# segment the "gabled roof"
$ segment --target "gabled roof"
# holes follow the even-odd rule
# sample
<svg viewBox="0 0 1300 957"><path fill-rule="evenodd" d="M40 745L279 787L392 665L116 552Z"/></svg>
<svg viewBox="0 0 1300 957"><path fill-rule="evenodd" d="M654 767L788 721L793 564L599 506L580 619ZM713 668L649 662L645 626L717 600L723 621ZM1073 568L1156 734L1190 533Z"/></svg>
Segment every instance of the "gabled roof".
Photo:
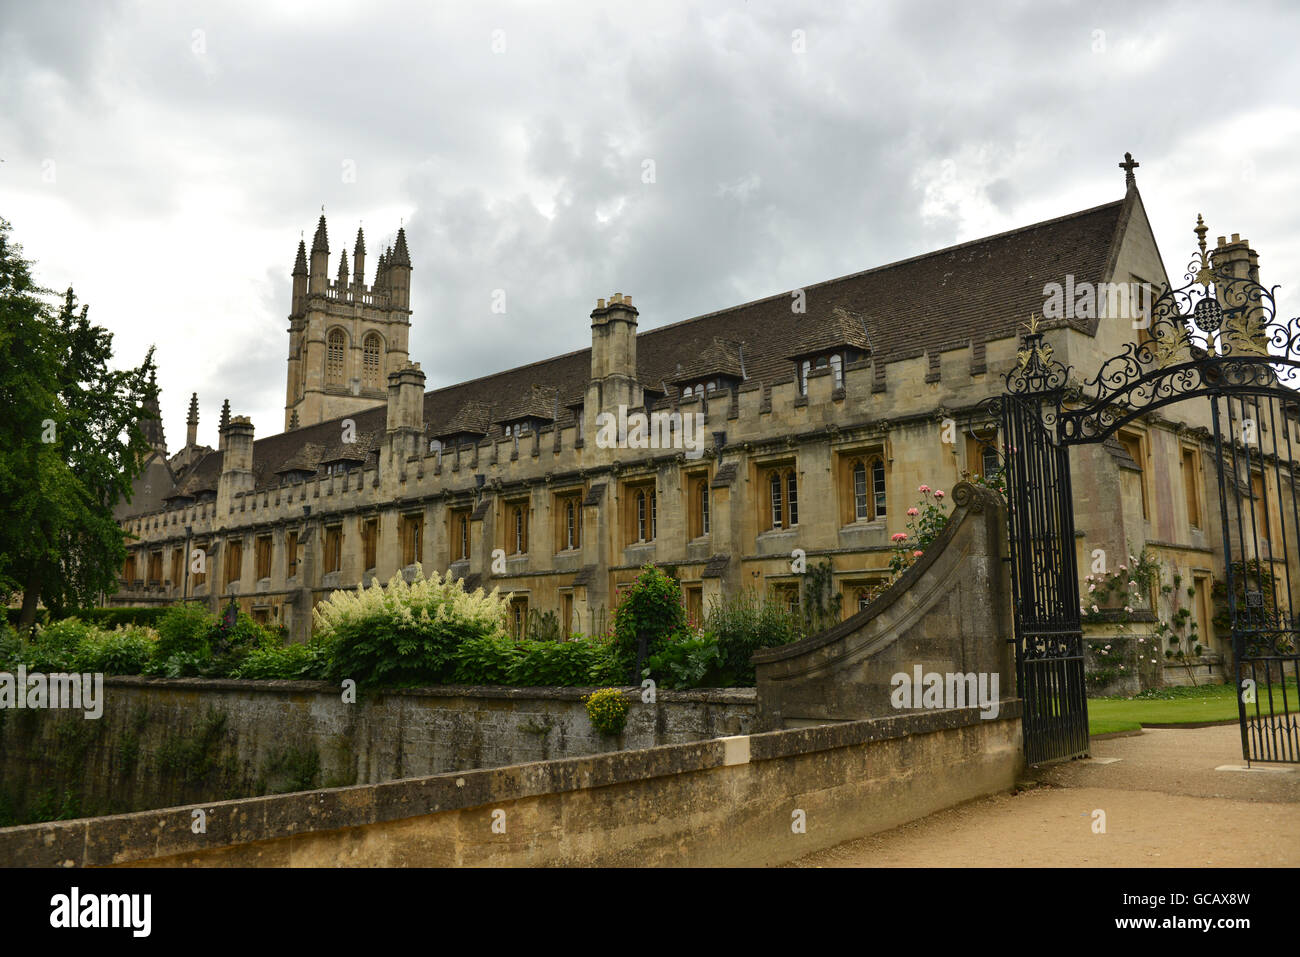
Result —
<svg viewBox="0 0 1300 957"><path fill-rule="evenodd" d="M305 443L298 451L273 470L272 474L280 475L292 472L308 472L315 473L320 465L322 446L316 443Z"/></svg>
<svg viewBox="0 0 1300 957"><path fill-rule="evenodd" d="M865 330L865 321L861 315L851 315L843 306L833 306L824 322L808 326L796 341L793 351L787 353L787 358L795 359L844 347L848 347L866 352L870 352L870 343Z"/></svg>
<svg viewBox="0 0 1300 957"><path fill-rule="evenodd" d="M517 421L526 418L534 418L552 421L556 419L559 391L556 387L539 386L534 384L525 392L517 396L508 398L499 405L492 421L496 423L505 423Z"/></svg>
<svg viewBox="0 0 1300 957"><path fill-rule="evenodd" d="M740 343L715 337L710 344L696 356L688 358L669 381L687 384L696 380L720 375L740 379L745 378Z"/></svg>
<svg viewBox="0 0 1300 957"><path fill-rule="evenodd" d="M1073 273L1076 283L1106 280L1129 214L1141 204L1135 189L1126 199L842 277L804 287L806 313L792 313L789 291L637 334L637 377L653 401L688 370L711 364L716 375L737 372L742 357L746 381L767 386L795 375L792 350L847 345L867 351L878 361L1014 335L1032 312L1042 312L1044 285ZM555 415L553 395L560 396L559 427L571 425L579 414L591 367L591 350L586 348L425 393L424 416L428 436L488 435L493 422L520 410L545 420ZM339 442L341 417L257 440L253 449L256 487L278 483L286 468L303 461L308 444L326 450ZM187 494L216 488L223 453L204 454L179 480ZM386 427L386 404L348 414L359 432L379 443ZM1088 319L1068 320L1083 332L1092 333Z"/></svg>

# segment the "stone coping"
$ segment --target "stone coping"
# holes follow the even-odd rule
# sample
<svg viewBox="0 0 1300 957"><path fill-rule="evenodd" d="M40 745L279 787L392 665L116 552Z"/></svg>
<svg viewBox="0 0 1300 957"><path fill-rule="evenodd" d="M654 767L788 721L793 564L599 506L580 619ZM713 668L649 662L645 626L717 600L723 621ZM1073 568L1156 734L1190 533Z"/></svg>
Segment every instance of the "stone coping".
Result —
<svg viewBox="0 0 1300 957"><path fill-rule="evenodd" d="M105 676L105 686L129 687L193 692L220 691L328 694L334 696L340 694L340 685L332 682L309 680L184 678L154 678L139 676ZM379 689L359 692L359 698L397 696L441 698L481 698L488 699L577 701L593 691L608 687L618 687L630 694L640 695L641 688L628 685L614 686L563 687L469 686L445 685L409 688ZM678 704L756 704L756 688L700 689L677 691L656 688L656 701Z"/></svg>
<svg viewBox="0 0 1300 957"><path fill-rule="evenodd" d="M864 609L826 630L793 643L758 650L750 657L753 664L767 664L799 657L817 649L834 644L878 617L902 598L939 558L956 535L958 529L972 514L982 512L994 503L1001 504L1001 498L991 490L963 481L954 486L951 493L954 509L940 534L924 551L922 555Z"/></svg>
<svg viewBox="0 0 1300 957"><path fill-rule="evenodd" d="M926 711L698 742L445 774L373 784L260 797L0 829L0 866L104 866L205 851L215 848L412 818L549 794L577 791L738 764L771 760L978 725L982 721L979 708ZM1003 699L997 721L1016 721L1022 713L1020 699ZM191 833L194 809L205 811L207 834Z"/></svg>

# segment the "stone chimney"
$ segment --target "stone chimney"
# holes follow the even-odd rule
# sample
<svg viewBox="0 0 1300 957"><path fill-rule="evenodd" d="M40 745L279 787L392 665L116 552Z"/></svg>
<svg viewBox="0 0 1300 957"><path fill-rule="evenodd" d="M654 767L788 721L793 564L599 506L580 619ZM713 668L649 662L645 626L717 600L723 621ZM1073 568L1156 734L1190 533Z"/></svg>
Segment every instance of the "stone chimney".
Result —
<svg viewBox="0 0 1300 957"><path fill-rule="evenodd" d="M1225 318L1222 334L1227 337L1232 354L1253 353L1268 355L1268 335L1265 325L1269 318L1263 306L1256 301L1245 313L1233 319ZM1230 242L1223 236L1217 237L1217 247L1211 252L1213 268L1234 278L1258 284L1260 280L1257 252L1237 233L1232 233ZM1220 305L1225 311L1241 305L1245 284L1216 283L1216 294ZM1248 337L1250 345L1245 345L1241 340L1242 336ZM1238 286L1234 295L1233 285Z"/></svg>
<svg viewBox="0 0 1300 957"><path fill-rule="evenodd" d="M223 429L223 439L225 444L220 481L220 492L228 502L231 495L252 490L254 484L253 461L254 427L248 416L234 416Z"/></svg>
<svg viewBox="0 0 1300 957"><path fill-rule="evenodd" d="M389 374L386 432L390 461L400 467L410 456L421 454L424 429L424 389L426 377L417 362Z"/></svg>
<svg viewBox="0 0 1300 957"><path fill-rule="evenodd" d="M616 292L607 301L600 298L591 314L592 345L591 372L584 409L585 441L592 441L596 429L595 418L601 411L617 414L620 404L630 409L641 406L644 400L641 387L636 378L637 365L636 338L638 311L633 305L630 297Z"/></svg>

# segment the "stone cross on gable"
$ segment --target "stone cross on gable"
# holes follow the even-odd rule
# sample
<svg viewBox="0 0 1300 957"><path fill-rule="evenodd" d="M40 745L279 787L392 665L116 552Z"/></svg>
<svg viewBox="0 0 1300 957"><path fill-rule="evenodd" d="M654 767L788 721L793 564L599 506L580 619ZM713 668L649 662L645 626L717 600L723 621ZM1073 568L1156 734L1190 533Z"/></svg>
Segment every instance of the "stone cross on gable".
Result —
<svg viewBox="0 0 1300 957"><path fill-rule="evenodd" d="M1125 162L1118 164L1119 168L1124 169L1126 174L1126 188L1130 189L1135 188L1135 178L1133 170L1141 165L1134 160L1130 152L1125 152Z"/></svg>

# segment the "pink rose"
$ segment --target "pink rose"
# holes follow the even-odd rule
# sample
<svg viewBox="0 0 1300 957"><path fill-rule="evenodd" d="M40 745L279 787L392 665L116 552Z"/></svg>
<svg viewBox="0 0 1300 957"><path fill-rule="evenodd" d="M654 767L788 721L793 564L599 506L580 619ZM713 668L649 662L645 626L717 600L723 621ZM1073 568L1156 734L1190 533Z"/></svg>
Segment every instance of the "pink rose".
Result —
<svg viewBox="0 0 1300 957"><path fill-rule="evenodd" d="M898 542L905 540L907 536L905 533L896 533L891 536L893 541Z"/></svg>
<svg viewBox="0 0 1300 957"><path fill-rule="evenodd" d="M918 492L926 494L931 492L931 488L927 485L922 484L918 488Z"/></svg>
<svg viewBox="0 0 1300 957"><path fill-rule="evenodd" d="M907 515L913 517L919 515L919 510L914 507L907 509Z"/></svg>
<svg viewBox="0 0 1300 957"><path fill-rule="evenodd" d="M920 550L916 550L912 553L914 558L919 557L924 553Z"/></svg>
<svg viewBox="0 0 1300 957"><path fill-rule="evenodd" d="M942 499L945 494L943 490L936 490L934 493L936 499Z"/></svg>

